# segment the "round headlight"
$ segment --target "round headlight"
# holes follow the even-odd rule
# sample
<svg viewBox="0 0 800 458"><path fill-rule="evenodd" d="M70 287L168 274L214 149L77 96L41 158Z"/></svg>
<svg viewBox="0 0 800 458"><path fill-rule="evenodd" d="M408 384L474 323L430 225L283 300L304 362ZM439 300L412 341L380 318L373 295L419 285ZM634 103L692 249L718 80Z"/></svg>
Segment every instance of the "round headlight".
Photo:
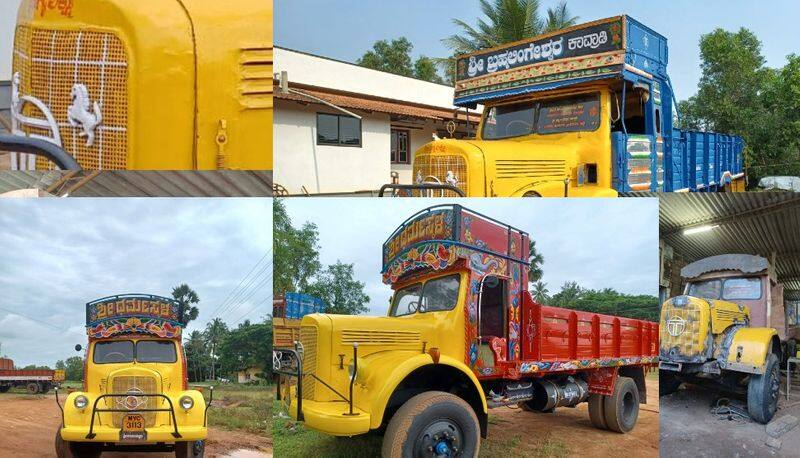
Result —
<svg viewBox="0 0 800 458"><path fill-rule="evenodd" d="M188 410L192 408L194 406L194 402L192 398L189 396L184 396L180 398L180 405L184 410Z"/></svg>
<svg viewBox="0 0 800 458"><path fill-rule="evenodd" d="M83 395L79 395L75 397L74 402L74 406L79 409L84 409L88 404L88 398Z"/></svg>

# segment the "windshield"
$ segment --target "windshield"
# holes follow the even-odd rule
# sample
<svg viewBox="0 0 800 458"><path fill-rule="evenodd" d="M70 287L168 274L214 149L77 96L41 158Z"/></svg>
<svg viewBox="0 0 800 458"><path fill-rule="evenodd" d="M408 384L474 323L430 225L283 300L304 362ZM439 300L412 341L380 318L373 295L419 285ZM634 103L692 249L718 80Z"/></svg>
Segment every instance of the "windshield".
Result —
<svg viewBox="0 0 800 458"><path fill-rule="evenodd" d="M489 108L483 126L482 138L486 140L492 140L523 136L535 133L546 134L596 130L600 124L600 102L598 94L587 94L571 97L540 101L528 101L519 103L496 106Z"/></svg>
<svg viewBox="0 0 800 458"><path fill-rule="evenodd" d="M142 363L173 363L177 361L177 355L174 343L170 341L157 341L145 340L134 343L133 341L126 340L120 341L96 342L93 354L93 362L97 364L130 363L136 361Z"/></svg>
<svg viewBox="0 0 800 458"><path fill-rule="evenodd" d="M454 309L457 303L460 283L460 275L456 274L431 280L423 284L415 284L404 288L396 292L390 312L390 316L400 316L412 314L418 312L424 312L445 311Z"/></svg>
<svg viewBox="0 0 800 458"><path fill-rule="evenodd" d="M757 277L752 277L748 278L733 278L722 280L717 279L691 283L689 289L689 295L691 296L709 299L740 300L753 300L761 298L761 280Z"/></svg>

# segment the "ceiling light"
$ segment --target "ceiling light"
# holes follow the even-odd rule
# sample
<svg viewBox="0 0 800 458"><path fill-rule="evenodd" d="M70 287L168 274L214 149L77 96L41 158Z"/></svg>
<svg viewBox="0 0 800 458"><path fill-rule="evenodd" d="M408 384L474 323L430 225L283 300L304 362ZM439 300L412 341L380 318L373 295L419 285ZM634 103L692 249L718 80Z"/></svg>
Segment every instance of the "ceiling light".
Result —
<svg viewBox="0 0 800 458"><path fill-rule="evenodd" d="M686 229L683 232L684 235L689 235L707 232L719 227L718 225L702 225L704 226L699 226Z"/></svg>

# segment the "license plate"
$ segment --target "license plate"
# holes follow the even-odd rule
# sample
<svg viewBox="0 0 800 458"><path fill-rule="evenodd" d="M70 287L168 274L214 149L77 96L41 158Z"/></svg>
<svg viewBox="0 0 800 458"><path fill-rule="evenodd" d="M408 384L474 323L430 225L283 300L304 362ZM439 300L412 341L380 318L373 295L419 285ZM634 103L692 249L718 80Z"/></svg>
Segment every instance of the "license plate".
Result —
<svg viewBox="0 0 800 458"><path fill-rule="evenodd" d="M147 434L145 430L145 420L143 416L139 414L128 414L123 417L122 428L120 432L120 441L143 441L147 439Z"/></svg>

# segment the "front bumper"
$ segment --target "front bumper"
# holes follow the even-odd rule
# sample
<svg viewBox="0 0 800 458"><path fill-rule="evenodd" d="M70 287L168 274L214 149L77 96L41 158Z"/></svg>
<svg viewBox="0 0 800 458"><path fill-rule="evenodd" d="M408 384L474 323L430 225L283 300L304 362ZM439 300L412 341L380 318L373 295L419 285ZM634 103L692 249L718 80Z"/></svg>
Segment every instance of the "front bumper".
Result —
<svg viewBox="0 0 800 458"><path fill-rule="evenodd" d="M354 407L353 415L349 415L349 404L345 402L319 402L304 399L302 403L302 417L306 427L334 436L352 436L367 433L370 429L370 413ZM298 416L297 392L295 387L291 387L284 401L284 405L289 402L287 408L291 417L296 420Z"/></svg>
<svg viewBox="0 0 800 458"><path fill-rule="evenodd" d="M159 442L164 442L168 443L182 441L186 441L205 440L207 436L207 428L203 426L192 426L178 427L181 437L176 439L173 435L173 428L170 426L158 426L160 427L146 428L147 439L143 441L131 442L125 442L134 445L138 445ZM86 439L89 432L89 428L85 426L71 426L61 428L60 432L61 436L65 441L80 442L107 442L120 443L120 429L106 426L95 426L92 431L95 436L91 439Z"/></svg>

